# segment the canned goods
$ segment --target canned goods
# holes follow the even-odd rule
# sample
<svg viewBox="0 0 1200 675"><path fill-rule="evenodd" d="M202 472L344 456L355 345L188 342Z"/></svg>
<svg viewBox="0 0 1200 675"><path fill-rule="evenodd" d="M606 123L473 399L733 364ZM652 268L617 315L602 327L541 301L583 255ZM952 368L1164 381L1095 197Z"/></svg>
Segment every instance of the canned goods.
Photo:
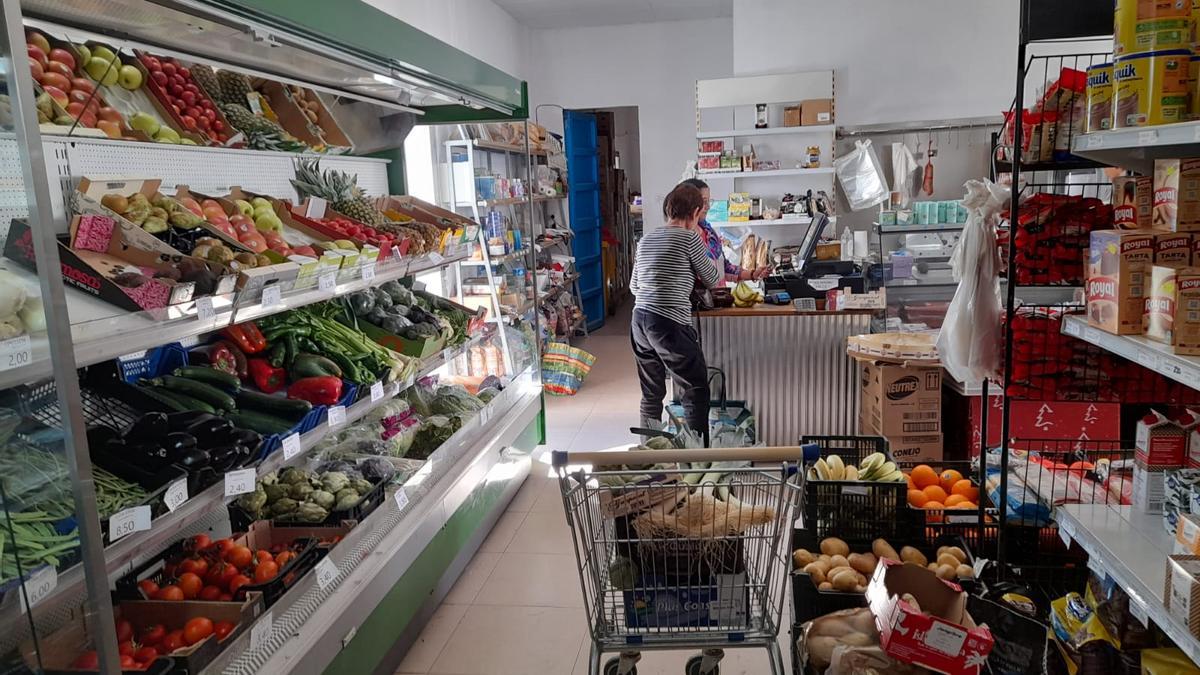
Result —
<svg viewBox="0 0 1200 675"><path fill-rule="evenodd" d="M1188 83L1192 53L1188 50L1173 50L1129 55L1117 59L1114 64L1113 128L1120 128L1164 124L1182 121L1186 117L1188 106Z"/></svg>
<svg viewBox="0 0 1200 675"><path fill-rule="evenodd" d="M1114 15L1114 55L1118 57L1127 54L1189 47L1192 39L1192 26L1193 0L1116 0Z"/></svg>
<svg viewBox="0 0 1200 675"><path fill-rule="evenodd" d="M1087 103L1086 128L1088 133L1111 129L1113 114L1112 100L1113 96L1113 85L1112 81L1113 63L1103 63L1091 66L1087 70L1087 78L1086 99Z"/></svg>

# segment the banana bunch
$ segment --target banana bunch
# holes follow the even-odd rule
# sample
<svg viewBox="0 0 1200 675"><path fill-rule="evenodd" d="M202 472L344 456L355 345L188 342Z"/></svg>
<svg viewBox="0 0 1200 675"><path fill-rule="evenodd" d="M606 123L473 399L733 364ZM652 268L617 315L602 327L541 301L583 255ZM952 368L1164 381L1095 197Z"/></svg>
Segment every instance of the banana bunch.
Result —
<svg viewBox="0 0 1200 675"><path fill-rule="evenodd" d="M740 307L751 307L758 303L764 302L764 296L753 287L745 282L739 282L734 288L732 292L735 306Z"/></svg>
<svg viewBox="0 0 1200 675"><path fill-rule="evenodd" d="M807 476L809 480L840 481L904 482L905 478L903 473L881 453L873 453L862 460L859 466L844 463L839 455L831 455L826 458L818 459L814 466L808 469Z"/></svg>

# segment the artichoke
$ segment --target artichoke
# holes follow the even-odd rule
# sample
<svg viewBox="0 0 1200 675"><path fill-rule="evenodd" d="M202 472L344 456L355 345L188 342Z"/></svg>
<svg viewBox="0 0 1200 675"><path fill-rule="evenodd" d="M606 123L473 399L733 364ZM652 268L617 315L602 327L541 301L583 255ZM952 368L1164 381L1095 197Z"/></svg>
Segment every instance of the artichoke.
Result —
<svg viewBox="0 0 1200 675"><path fill-rule="evenodd" d="M279 516L291 513L297 509L300 503L293 499L285 497L273 503L271 507L271 512L272 516Z"/></svg>
<svg viewBox="0 0 1200 675"><path fill-rule="evenodd" d="M262 485L272 485L278 483L279 481L277 473L274 471L272 471L259 478L259 483Z"/></svg>
<svg viewBox="0 0 1200 675"><path fill-rule="evenodd" d="M338 491L335 495L336 501L341 502L346 499L357 499L361 498L358 492L352 488L348 487Z"/></svg>
<svg viewBox="0 0 1200 675"><path fill-rule="evenodd" d="M288 496L298 501L305 501L314 490L313 486L307 482L297 483L291 486Z"/></svg>
<svg viewBox="0 0 1200 675"><path fill-rule="evenodd" d="M341 511L353 508L361 499L356 492L348 495L344 498L338 500L334 508L335 511Z"/></svg>
<svg viewBox="0 0 1200 675"><path fill-rule="evenodd" d="M321 482L323 489L329 492L336 493L349 485L349 480L345 473L336 471L332 471L324 474L321 478Z"/></svg>
<svg viewBox="0 0 1200 675"><path fill-rule="evenodd" d="M355 478L350 481L350 487L361 495L365 495L373 489L372 483L362 478Z"/></svg>
<svg viewBox="0 0 1200 675"><path fill-rule="evenodd" d="M262 486L258 486L254 492L245 494L239 497L237 501L238 506L250 513L257 515L267 503L268 497Z"/></svg>
<svg viewBox="0 0 1200 675"><path fill-rule="evenodd" d="M273 503L281 499L289 496L289 486L277 483L262 486L262 488L265 491L267 503Z"/></svg>
<svg viewBox="0 0 1200 675"><path fill-rule="evenodd" d="M318 523L324 521L328 516L328 511L320 506L311 502L305 502L296 509L293 515L295 519L301 522L312 523Z"/></svg>
<svg viewBox="0 0 1200 675"><path fill-rule="evenodd" d="M329 509L333 507L336 502L336 498L334 494L324 490L315 490L308 495L309 502L313 503L325 509Z"/></svg>
<svg viewBox="0 0 1200 675"><path fill-rule="evenodd" d="M283 470L279 477L279 481L291 485L309 481L309 475L305 470L294 467L288 467Z"/></svg>

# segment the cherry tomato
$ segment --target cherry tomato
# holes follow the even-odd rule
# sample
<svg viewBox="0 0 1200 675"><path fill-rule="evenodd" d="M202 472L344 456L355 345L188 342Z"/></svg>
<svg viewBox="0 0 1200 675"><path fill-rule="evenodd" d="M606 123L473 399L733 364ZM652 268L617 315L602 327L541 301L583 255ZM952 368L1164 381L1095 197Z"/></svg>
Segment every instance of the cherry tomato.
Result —
<svg viewBox="0 0 1200 675"><path fill-rule="evenodd" d="M141 644L145 646L156 646L162 641L166 634L166 628L161 624L151 624L143 629L140 639Z"/></svg>
<svg viewBox="0 0 1200 675"><path fill-rule="evenodd" d="M191 544L191 550L198 551L202 551L208 548L212 542L211 538L206 534L198 534L191 538L190 542Z"/></svg>
<svg viewBox="0 0 1200 675"><path fill-rule="evenodd" d="M184 600L185 597L183 592L177 585L167 585L169 586L162 587L156 595L155 599L160 600L179 601Z"/></svg>
<svg viewBox="0 0 1200 675"><path fill-rule="evenodd" d="M292 551L284 551L275 556L275 562L281 570L296 556Z"/></svg>
<svg viewBox="0 0 1200 675"><path fill-rule="evenodd" d="M131 641L134 636L133 625L127 620L121 619L116 622L116 634L118 642Z"/></svg>
<svg viewBox="0 0 1200 675"><path fill-rule="evenodd" d="M206 585L201 590L198 596L199 600L209 601L213 601L217 600L221 594L221 590L220 587L212 585Z"/></svg>
<svg viewBox="0 0 1200 675"><path fill-rule="evenodd" d="M243 574L238 574L229 581L228 590L231 595L235 595L239 589L243 586L251 583L251 579Z"/></svg>
<svg viewBox="0 0 1200 675"><path fill-rule="evenodd" d="M73 667L83 669L92 669L94 670L99 668L99 658L96 651L88 651L79 655L73 663Z"/></svg>
<svg viewBox="0 0 1200 675"><path fill-rule="evenodd" d="M224 559L240 570L247 568L254 561L254 556L251 550L245 546L234 546L223 554Z"/></svg>
<svg viewBox="0 0 1200 675"><path fill-rule="evenodd" d="M267 560L273 561L273 556L271 552L265 549L263 550L259 550L255 552L255 557L256 561L260 563Z"/></svg>
<svg viewBox="0 0 1200 675"><path fill-rule="evenodd" d="M272 560L268 560L259 563L254 572L254 583L264 583L273 579L278 575L279 569L279 565Z"/></svg>
<svg viewBox="0 0 1200 675"><path fill-rule="evenodd" d="M159 590L158 584L151 580L147 579L139 582L138 586L146 598L153 598Z"/></svg>
<svg viewBox="0 0 1200 675"><path fill-rule="evenodd" d="M137 651L132 641L124 641L119 643L119 655L128 655L133 656Z"/></svg>
<svg viewBox="0 0 1200 675"><path fill-rule="evenodd" d="M132 656L128 655L122 655L120 658L120 667L123 669L134 669L138 667L138 663Z"/></svg>
<svg viewBox="0 0 1200 675"><path fill-rule="evenodd" d="M186 646L184 639L184 630L175 630L166 634L161 644L160 652L168 655L177 650Z"/></svg>
<svg viewBox="0 0 1200 675"><path fill-rule="evenodd" d="M214 633L214 625L210 618L202 617L198 617L190 620L185 624L184 631L184 640L187 645L193 645L203 640Z"/></svg>
<svg viewBox="0 0 1200 675"><path fill-rule="evenodd" d="M152 662L159 657L160 654L156 648L152 646L145 646L138 650L134 656L135 660L144 664Z"/></svg>
<svg viewBox="0 0 1200 675"><path fill-rule="evenodd" d="M193 599L197 597L204 585L201 577L194 573L187 572L180 575L178 582L178 586L186 599Z"/></svg>
<svg viewBox="0 0 1200 675"><path fill-rule="evenodd" d="M217 600L224 602L232 601L233 599L232 595L228 593L221 593Z"/></svg>
<svg viewBox="0 0 1200 675"><path fill-rule="evenodd" d="M216 541L214 544L217 548L217 552L223 555L237 544L230 538L224 538Z"/></svg>
<svg viewBox="0 0 1200 675"><path fill-rule="evenodd" d="M236 624L230 621L219 621L214 624L214 631L219 641L224 639L236 628Z"/></svg>

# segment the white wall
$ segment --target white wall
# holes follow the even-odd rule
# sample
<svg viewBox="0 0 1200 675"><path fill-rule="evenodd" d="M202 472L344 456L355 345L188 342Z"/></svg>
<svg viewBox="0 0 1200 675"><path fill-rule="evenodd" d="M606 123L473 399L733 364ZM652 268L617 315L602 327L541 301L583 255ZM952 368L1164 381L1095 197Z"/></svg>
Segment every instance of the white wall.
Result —
<svg viewBox="0 0 1200 675"><path fill-rule="evenodd" d="M658 226L658 205L678 180L686 162L695 156L695 80L732 75L733 54L730 18L587 28L532 30L530 70L528 76L532 104L556 104L573 109L637 106L639 114L640 158L640 181L647 204L646 228ZM561 131L561 110L544 106L537 114L541 123L556 131Z"/></svg>
<svg viewBox="0 0 1200 675"><path fill-rule="evenodd" d="M369 4L396 17L402 21L515 77L526 79L527 49L530 30L516 21L513 17L490 0L364 0Z"/></svg>

